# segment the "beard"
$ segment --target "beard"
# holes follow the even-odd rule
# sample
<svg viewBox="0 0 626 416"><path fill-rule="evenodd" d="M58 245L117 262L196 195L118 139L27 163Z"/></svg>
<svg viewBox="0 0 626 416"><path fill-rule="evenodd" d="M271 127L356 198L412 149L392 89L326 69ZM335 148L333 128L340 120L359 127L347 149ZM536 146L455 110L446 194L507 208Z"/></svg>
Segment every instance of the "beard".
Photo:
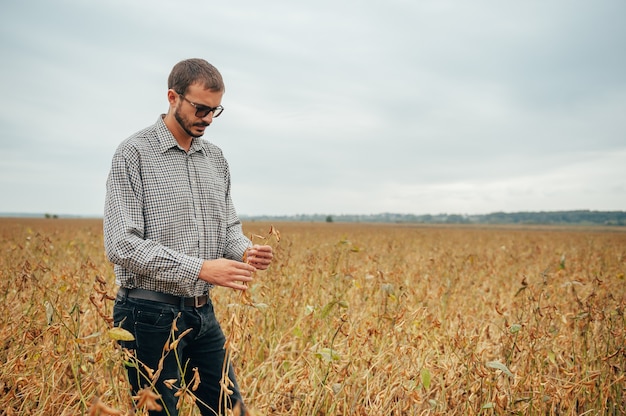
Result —
<svg viewBox="0 0 626 416"><path fill-rule="evenodd" d="M194 123L194 122L184 118L179 111L178 107L174 113L174 116L177 121L185 132L191 137L196 138L203 136L204 132L199 133L192 131L193 126L201 126L208 127L211 123L206 123L202 121Z"/></svg>

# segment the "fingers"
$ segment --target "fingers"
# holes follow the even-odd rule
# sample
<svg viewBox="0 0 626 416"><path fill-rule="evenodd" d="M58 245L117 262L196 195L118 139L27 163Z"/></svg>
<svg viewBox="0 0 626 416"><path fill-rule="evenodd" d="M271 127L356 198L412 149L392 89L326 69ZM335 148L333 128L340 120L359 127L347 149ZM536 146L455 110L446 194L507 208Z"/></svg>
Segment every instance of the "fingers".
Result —
<svg viewBox="0 0 626 416"><path fill-rule="evenodd" d="M244 262L237 261L233 260L226 260L233 268L238 270L241 271L248 271L253 272L254 270L250 265Z"/></svg>
<svg viewBox="0 0 626 416"><path fill-rule="evenodd" d="M250 259L249 264L256 268L254 269L261 270L265 270L269 267L270 261L271 260L260 260Z"/></svg>
<svg viewBox="0 0 626 416"><path fill-rule="evenodd" d="M267 245L253 245L250 249L255 251L258 253L265 253L270 255L271 257L273 250L271 246Z"/></svg>
<svg viewBox="0 0 626 416"><path fill-rule="evenodd" d="M237 290L244 291L248 289L248 286L244 284L238 283L235 281L233 282L231 282L224 284L224 288L225 287L231 288Z"/></svg>
<svg viewBox="0 0 626 416"><path fill-rule="evenodd" d="M253 275L257 268L249 264L238 262L231 263L233 268L229 274L233 281L250 282L253 280Z"/></svg>
<svg viewBox="0 0 626 416"><path fill-rule="evenodd" d="M271 262L273 258L273 254L272 247L268 246L255 245L248 249L247 262L251 265L258 269L263 270L267 269Z"/></svg>
<svg viewBox="0 0 626 416"><path fill-rule="evenodd" d="M232 288L239 290L247 290L246 283L253 281L253 275L257 268L251 265L232 260L221 259L209 260L204 261L203 266L198 277L214 285Z"/></svg>
<svg viewBox="0 0 626 416"><path fill-rule="evenodd" d="M271 246L264 246L256 245L249 248L246 257L246 262L237 261L225 259L205 260L199 274L198 278L214 285L226 287L238 290L248 290L247 284L253 281L255 271L267 269L273 258L273 254Z"/></svg>
<svg viewBox="0 0 626 416"><path fill-rule="evenodd" d="M228 281L224 286L243 291L248 289L247 283L253 282L254 278L254 273L256 269L253 265L239 262L235 262L231 263L234 269L230 275L231 280Z"/></svg>
<svg viewBox="0 0 626 416"><path fill-rule="evenodd" d="M249 264L236 262L235 269L229 276L229 278L223 285L223 286L238 290L244 291L248 289L248 284L254 280L253 276L256 269L255 267Z"/></svg>

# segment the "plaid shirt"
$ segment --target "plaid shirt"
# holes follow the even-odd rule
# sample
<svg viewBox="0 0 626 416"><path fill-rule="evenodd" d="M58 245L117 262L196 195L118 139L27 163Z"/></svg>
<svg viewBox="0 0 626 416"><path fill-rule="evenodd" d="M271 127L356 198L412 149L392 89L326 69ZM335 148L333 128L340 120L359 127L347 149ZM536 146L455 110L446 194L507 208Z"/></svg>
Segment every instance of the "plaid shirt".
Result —
<svg viewBox="0 0 626 416"><path fill-rule="evenodd" d="M104 222L104 240L107 257L114 265L117 285L128 288L140 288L188 297L206 294L211 285L197 278L204 260L226 258L241 261L244 252L251 243L242 233L241 224L233 205L230 193L230 175L227 162L219 148L203 139L195 138L188 152L179 147L175 139L166 126L161 115L155 124L135 134L123 142L115 152L107 182Z"/></svg>

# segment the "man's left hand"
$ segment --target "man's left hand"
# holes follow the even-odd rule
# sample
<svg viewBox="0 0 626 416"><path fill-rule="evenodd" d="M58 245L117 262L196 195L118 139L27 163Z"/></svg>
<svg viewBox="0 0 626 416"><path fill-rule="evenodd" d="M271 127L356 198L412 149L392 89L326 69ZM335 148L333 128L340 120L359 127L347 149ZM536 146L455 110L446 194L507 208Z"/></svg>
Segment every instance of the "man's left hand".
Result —
<svg viewBox="0 0 626 416"><path fill-rule="evenodd" d="M245 260L246 258L246 262L254 267L258 270L266 270L269 266L273 258L273 251L271 246L267 245L254 245L247 249Z"/></svg>

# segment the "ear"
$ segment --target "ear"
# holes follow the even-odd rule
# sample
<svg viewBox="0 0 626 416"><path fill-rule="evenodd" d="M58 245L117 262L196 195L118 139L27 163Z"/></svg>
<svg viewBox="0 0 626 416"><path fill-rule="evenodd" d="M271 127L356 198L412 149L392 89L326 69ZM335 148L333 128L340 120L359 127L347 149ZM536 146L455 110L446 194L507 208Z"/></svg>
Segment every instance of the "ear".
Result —
<svg viewBox="0 0 626 416"><path fill-rule="evenodd" d="M173 89L169 89L167 92L167 98L170 105L170 106L174 106L176 103L179 96Z"/></svg>

